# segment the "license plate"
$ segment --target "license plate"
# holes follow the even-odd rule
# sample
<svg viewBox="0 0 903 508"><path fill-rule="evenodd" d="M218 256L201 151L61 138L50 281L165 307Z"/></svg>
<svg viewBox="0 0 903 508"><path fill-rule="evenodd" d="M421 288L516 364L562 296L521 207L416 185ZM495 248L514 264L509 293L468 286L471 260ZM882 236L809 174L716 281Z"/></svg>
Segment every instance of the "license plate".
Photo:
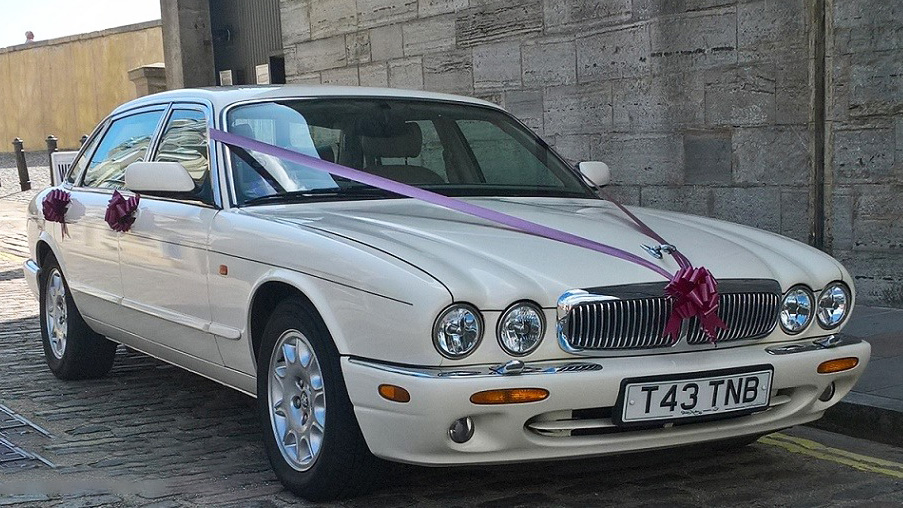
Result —
<svg viewBox="0 0 903 508"><path fill-rule="evenodd" d="M672 420L697 417L716 416L729 413L751 412L758 408L767 407L770 401L772 368L761 367L754 370L712 373L700 373L696 376L646 378L625 381L620 398L621 402L620 423Z"/></svg>

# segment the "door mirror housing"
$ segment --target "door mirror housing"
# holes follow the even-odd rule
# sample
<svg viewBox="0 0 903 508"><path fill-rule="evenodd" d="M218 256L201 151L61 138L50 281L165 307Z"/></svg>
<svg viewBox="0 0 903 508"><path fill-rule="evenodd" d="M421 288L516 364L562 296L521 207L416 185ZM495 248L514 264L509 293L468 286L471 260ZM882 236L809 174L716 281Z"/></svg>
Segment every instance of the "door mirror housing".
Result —
<svg viewBox="0 0 903 508"><path fill-rule="evenodd" d="M177 162L134 162L125 169L125 187L129 190L135 192L142 192L152 194L172 194L189 193L195 191L195 182L183 165Z"/></svg>
<svg viewBox="0 0 903 508"><path fill-rule="evenodd" d="M597 161L585 161L579 163L578 168L580 172L584 176L597 187L603 187L608 185L611 179L610 170L606 163Z"/></svg>

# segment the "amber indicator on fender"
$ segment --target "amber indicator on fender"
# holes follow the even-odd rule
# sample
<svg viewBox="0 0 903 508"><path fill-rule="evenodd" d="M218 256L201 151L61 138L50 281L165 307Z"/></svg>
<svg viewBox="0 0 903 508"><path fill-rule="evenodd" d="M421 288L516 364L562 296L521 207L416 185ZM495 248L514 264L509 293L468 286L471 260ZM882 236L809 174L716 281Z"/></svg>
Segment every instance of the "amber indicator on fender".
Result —
<svg viewBox="0 0 903 508"><path fill-rule="evenodd" d="M470 401L475 404L485 405L506 404L514 404L540 401L546 399L549 395L548 390L537 388L518 388L516 389L503 389L482 391L474 394L470 397Z"/></svg>
<svg viewBox="0 0 903 508"><path fill-rule="evenodd" d="M859 361L857 357L845 357L847 358L842 358L826 361L820 364L817 369L817 373L824 374L834 373L852 369L858 365Z"/></svg>

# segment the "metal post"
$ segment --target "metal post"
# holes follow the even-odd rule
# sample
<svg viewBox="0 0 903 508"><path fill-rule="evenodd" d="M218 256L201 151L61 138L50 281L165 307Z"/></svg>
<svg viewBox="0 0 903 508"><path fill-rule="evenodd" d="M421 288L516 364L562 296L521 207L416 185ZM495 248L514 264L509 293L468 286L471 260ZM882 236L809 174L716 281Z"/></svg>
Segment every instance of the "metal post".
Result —
<svg viewBox="0 0 903 508"><path fill-rule="evenodd" d="M14 147L21 191L26 191L31 189L31 183L29 178L23 146L23 139L15 138L12 143Z"/></svg>
<svg viewBox="0 0 903 508"><path fill-rule="evenodd" d="M80 146L85 144L84 143L87 141L88 137L87 135L83 135L80 139Z"/></svg>
<svg viewBox="0 0 903 508"><path fill-rule="evenodd" d="M54 175L56 170L54 169L52 154L57 151L58 142L58 138L57 138L51 134L46 138L46 142L48 154L49 173L51 185L55 185L61 182L54 182Z"/></svg>

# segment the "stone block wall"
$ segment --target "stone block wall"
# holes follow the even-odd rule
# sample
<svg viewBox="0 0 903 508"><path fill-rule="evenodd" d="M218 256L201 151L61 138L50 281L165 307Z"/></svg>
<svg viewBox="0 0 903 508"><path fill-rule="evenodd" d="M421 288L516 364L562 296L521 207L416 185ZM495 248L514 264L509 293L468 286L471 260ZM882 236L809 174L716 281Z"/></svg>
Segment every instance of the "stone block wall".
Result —
<svg viewBox="0 0 903 508"><path fill-rule="evenodd" d="M861 294L868 302L903 304L903 290L895 289L903 275L902 261L903 227L892 228L893 221L903 219L903 205L892 197L899 188L903 147L903 117L899 117L903 29L899 2L868 0L826 0L827 35L827 93L820 99L813 93L817 0L281 0L287 81L291 83L321 83L423 89L481 97L506 107L570 160L605 160L612 168L615 193L625 202L710 216L752 225L808 242L817 222L813 205L815 133L813 106L817 100L828 101L826 196L826 248L836 250L855 274Z"/></svg>
<svg viewBox="0 0 903 508"><path fill-rule="evenodd" d="M903 307L903 2L881 0L834 0L830 12L833 28L826 47L828 76L827 133L828 213L827 222L831 250L857 278L857 288L864 299Z"/></svg>

